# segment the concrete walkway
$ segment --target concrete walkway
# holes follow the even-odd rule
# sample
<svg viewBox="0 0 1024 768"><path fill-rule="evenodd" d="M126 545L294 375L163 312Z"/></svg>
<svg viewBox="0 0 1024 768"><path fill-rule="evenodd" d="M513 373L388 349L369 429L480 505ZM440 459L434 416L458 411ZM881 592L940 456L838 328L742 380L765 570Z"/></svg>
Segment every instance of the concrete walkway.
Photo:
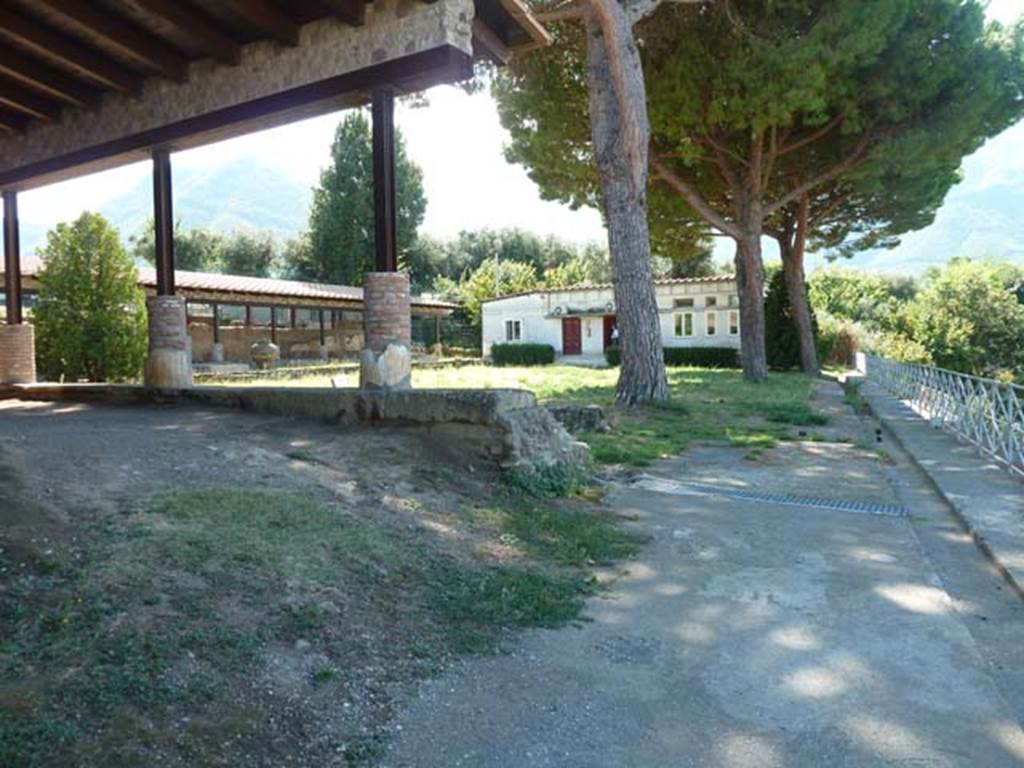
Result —
<svg viewBox="0 0 1024 768"><path fill-rule="evenodd" d="M588 622L578 627L529 633L504 655L472 660L425 684L396 720L393 741L381 764L393 768L419 766L606 768L766 768L869 767L988 768L1024 765L1024 643L1024 604L998 577L944 504L897 446L885 445L890 457L880 462L873 450L848 447L838 462L828 443L785 444L754 463L734 449L710 447L661 464L650 476L616 490L607 501L653 539L608 592L589 603ZM695 492L683 483L694 481L747 492L799 494L877 503L884 515L804 507ZM874 429L850 416L838 419L854 441ZM892 508L909 507L907 518ZM830 390L833 406L842 395Z"/></svg>
<svg viewBox="0 0 1024 768"><path fill-rule="evenodd" d="M982 456L973 446L959 441L953 436L918 416L908 405L887 394L876 385L868 381L861 385L861 393L868 401L874 413L916 460L948 503L952 505L978 543L989 555L1016 589L1024 596L1024 482L993 461Z"/></svg>

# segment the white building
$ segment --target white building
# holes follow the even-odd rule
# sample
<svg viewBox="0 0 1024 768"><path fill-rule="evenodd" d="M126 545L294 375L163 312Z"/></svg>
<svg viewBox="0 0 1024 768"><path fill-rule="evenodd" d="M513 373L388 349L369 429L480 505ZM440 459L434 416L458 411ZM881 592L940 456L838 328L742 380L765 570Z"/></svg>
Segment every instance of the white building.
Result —
<svg viewBox="0 0 1024 768"><path fill-rule="evenodd" d="M548 289L487 300L482 304L482 335L483 353L487 356L493 343L540 343L553 345L558 355L600 355L616 335L614 294L611 283L560 289ZM735 279L731 275L706 278L684 278L655 281L656 293L664 345L670 347L739 347L739 303Z"/></svg>

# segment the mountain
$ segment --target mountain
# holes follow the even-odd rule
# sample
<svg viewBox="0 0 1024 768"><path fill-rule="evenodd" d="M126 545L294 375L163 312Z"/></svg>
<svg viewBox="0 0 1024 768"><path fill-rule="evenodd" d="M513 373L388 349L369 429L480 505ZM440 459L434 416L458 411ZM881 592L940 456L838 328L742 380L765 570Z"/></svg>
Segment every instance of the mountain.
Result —
<svg viewBox="0 0 1024 768"><path fill-rule="evenodd" d="M174 170L174 216L185 228L202 227L224 232L240 229L268 230L280 238L291 237L306 228L311 190L284 171L255 157L241 157L212 167L183 166ZM152 216L152 195L150 178L146 176L131 188L102 205L100 211L126 238L141 231Z"/></svg>
<svg viewBox="0 0 1024 768"><path fill-rule="evenodd" d="M978 259L990 257L1024 264L1024 227L1020 224L1024 213L1024 122L992 139L963 163L963 182L951 189L933 224L926 229L906 235L895 249L866 252L846 261L845 265L865 270L919 274L929 267L942 265L955 256L966 256ZM815 256L809 263L820 264L824 260Z"/></svg>

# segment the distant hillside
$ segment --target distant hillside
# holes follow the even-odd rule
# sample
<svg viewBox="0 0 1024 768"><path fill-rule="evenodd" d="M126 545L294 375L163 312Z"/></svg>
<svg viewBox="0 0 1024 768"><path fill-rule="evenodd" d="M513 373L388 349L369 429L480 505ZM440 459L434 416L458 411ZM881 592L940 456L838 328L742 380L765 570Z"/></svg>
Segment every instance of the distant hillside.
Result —
<svg viewBox="0 0 1024 768"><path fill-rule="evenodd" d="M278 169L255 158L243 158L210 168L183 167L174 171L174 216L186 227L204 227L223 232L241 228L268 230L283 238L291 237L306 228L311 194L309 189ZM152 195L150 181L147 176L132 188L102 205L101 211L122 233L125 238L140 231L152 216Z"/></svg>
<svg viewBox="0 0 1024 768"><path fill-rule="evenodd" d="M964 180L950 191L932 226L904 237L895 250L867 252L845 262L849 266L868 270L919 274L929 267L943 264L956 255L976 258L995 257L1024 264L1024 228L1021 221L1024 216L1024 122L989 142L964 162ZM814 259L813 264L821 263L821 259Z"/></svg>

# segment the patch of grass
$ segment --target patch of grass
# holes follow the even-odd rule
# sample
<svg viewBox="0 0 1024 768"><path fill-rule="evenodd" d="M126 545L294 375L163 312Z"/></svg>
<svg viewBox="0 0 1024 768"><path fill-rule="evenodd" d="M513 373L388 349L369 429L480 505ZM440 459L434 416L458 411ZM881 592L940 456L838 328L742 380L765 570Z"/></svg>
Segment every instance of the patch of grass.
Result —
<svg viewBox="0 0 1024 768"><path fill-rule="evenodd" d="M514 494L540 498L569 496L580 491L586 483L586 475L581 471L562 464L553 464L529 470L515 468L503 473L503 480L507 488Z"/></svg>
<svg viewBox="0 0 1024 768"><path fill-rule="evenodd" d="M122 745L136 745L186 713L198 720L221 723L254 716L236 692L262 673L269 648L291 645L297 637L319 639L329 658L308 677L307 685L324 685L336 678L362 640L345 641L351 629L345 620L321 607L324 593L341 590L372 612L401 611L403 628L415 627L418 658L490 650L506 630L535 626L555 627L578 619L586 596L596 588L585 567L632 555L642 541L619 530L613 517L584 513L565 500L551 499L539 510L536 493L566 490L564 478L551 476L523 491L496 494L493 523L517 537L529 556L512 568L441 554L414 533L354 516L325 495L220 487L174 491L135 501L120 515L96 521L89 555L77 569L59 569L56 576L20 573L7 577L0 599L0 765L69 765L82 748L100 755L91 765L117 765L118 754L92 741L98 732ZM352 763L371 761L380 751L376 735L345 741L344 752ZM210 739L195 763L203 765L222 748L223 739ZM243 738L258 739L261 729L255 720Z"/></svg>
<svg viewBox="0 0 1024 768"><path fill-rule="evenodd" d="M870 406L868 402L860 392L860 388L861 382L857 380L848 380L844 384L844 402L852 408L857 413L861 415L866 415L870 414Z"/></svg>
<svg viewBox="0 0 1024 768"><path fill-rule="evenodd" d="M303 449L296 449L285 454L287 458L297 461L322 466L329 466L329 464L311 452Z"/></svg>
<svg viewBox="0 0 1024 768"><path fill-rule="evenodd" d="M829 422L828 416L813 409L807 403L793 402L791 403L769 403L762 406L764 410L760 415L771 422L791 425L808 426L822 426Z"/></svg>
<svg viewBox="0 0 1024 768"><path fill-rule="evenodd" d="M532 569L505 567L491 567L475 573L460 572L456 569L442 568L436 571L430 594L430 603L445 621L447 637L457 651L471 653L491 650L500 631L507 628L544 627L557 627L577 619L582 609L584 596L590 592L590 582L580 577L558 576Z"/></svg>

